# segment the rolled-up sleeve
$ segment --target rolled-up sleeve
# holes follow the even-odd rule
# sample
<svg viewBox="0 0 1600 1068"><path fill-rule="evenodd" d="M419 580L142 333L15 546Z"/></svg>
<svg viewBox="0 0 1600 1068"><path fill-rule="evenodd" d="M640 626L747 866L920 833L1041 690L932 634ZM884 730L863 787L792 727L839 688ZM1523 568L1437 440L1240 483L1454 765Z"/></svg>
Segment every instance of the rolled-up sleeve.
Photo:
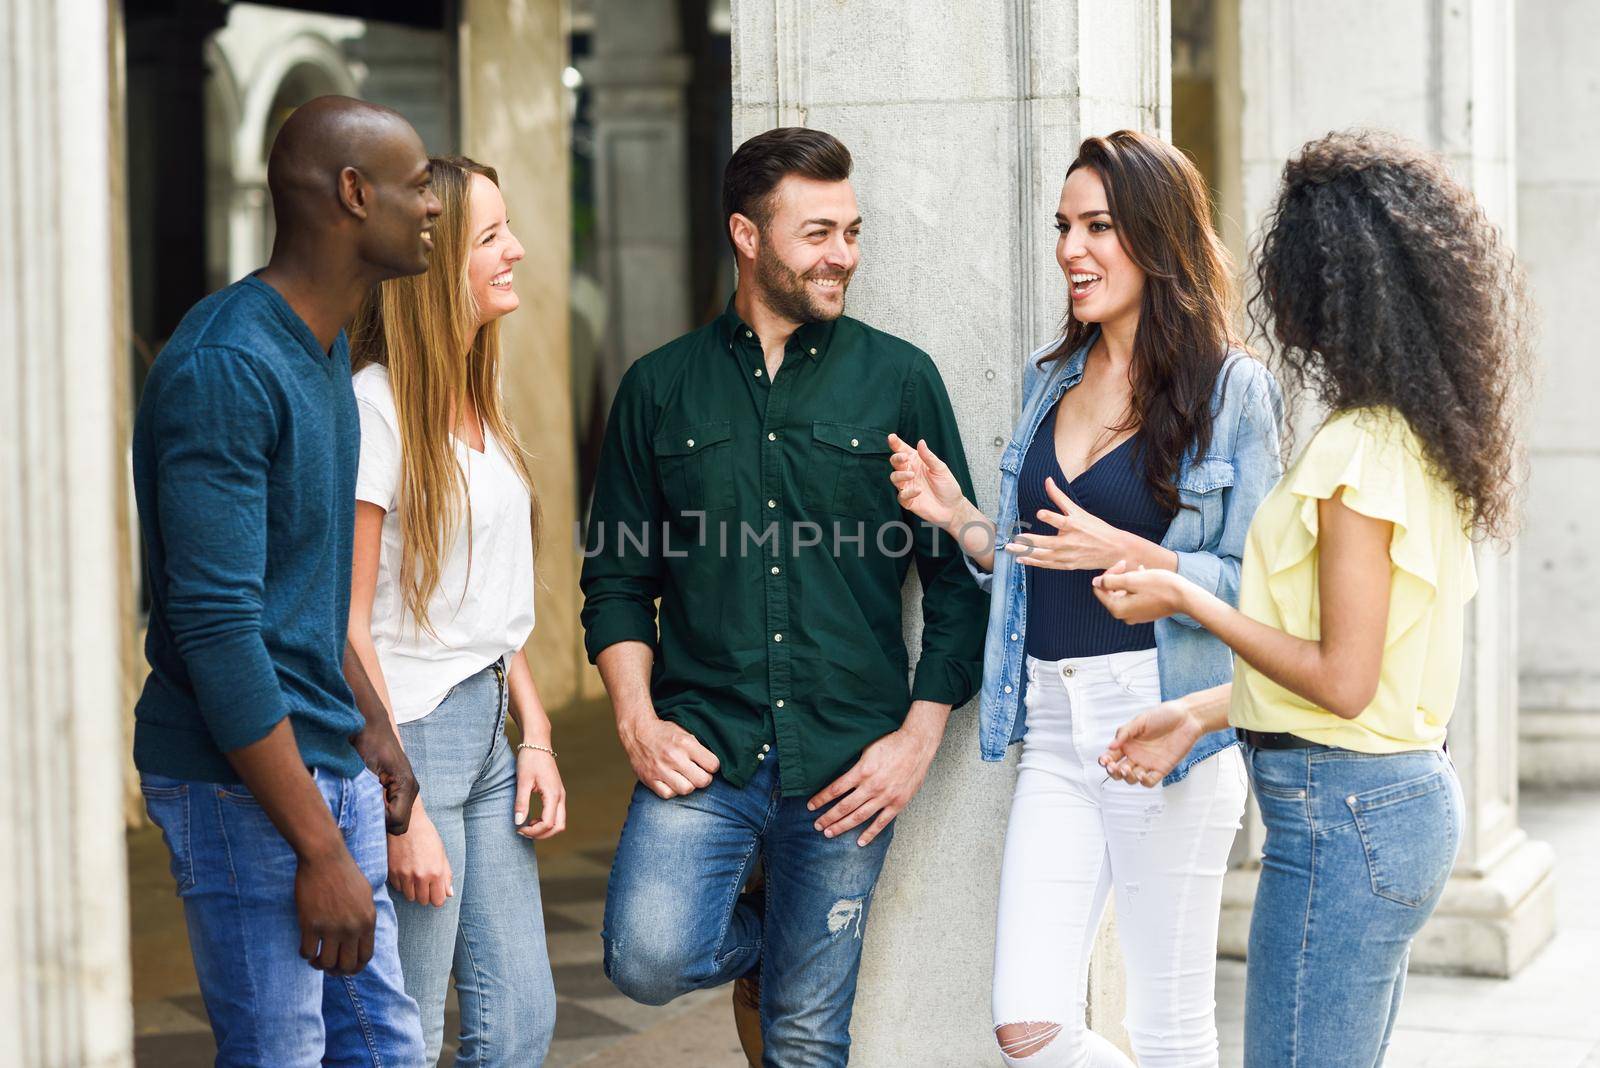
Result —
<svg viewBox="0 0 1600 1068"><path fill-rule="evenodd" d="M584 549L585 558L579 583L585 599L580 618L585 629L585 650L591 663L609 645L632 640L658 647L656 604L661 592L663 563L657 543L647 533L660 530L663 512L652 444L651 405L644 365L636 362L623 378L613 403L600 456ZM646 534L642 539L621 537L623 531Z"/></svg>

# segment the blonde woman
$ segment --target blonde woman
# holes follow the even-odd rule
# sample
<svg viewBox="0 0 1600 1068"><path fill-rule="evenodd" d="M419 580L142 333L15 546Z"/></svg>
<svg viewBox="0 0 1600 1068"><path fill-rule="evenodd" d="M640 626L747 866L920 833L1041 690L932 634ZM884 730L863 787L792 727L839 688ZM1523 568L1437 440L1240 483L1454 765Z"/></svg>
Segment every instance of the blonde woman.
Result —
<svg viewBox="0 0 1600 1068"><path fill-rule="evenodd" d="M352 362L361 429L349 636L367 672L392 712L421 789L407 834L389 839L389 882L396 892L400 956L407 990L420 1006L429 1065L441 1052L447 986L453 970L461 1011L460 1064L525 1067L542 1063L553 1030L555 1000L543 930L534 841L557 835L565 827L565 793L551 744L551 728L522 649L534 623L534 554L538 507L527 463L500 400L498 319L519 305L511 278L524 250L512 233L494 169L463 158L432 159L432 189L442 205L428 274L383 284L367 299L355 331ZM513 753L502 728L508 714L517 720L523 741Z"/></svg>

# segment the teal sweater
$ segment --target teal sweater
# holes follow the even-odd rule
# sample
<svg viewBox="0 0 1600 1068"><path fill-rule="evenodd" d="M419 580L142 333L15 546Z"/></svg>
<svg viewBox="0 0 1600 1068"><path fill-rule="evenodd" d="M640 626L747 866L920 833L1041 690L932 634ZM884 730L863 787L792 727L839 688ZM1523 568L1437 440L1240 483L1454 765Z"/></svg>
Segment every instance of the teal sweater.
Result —
<svg viewBox="0 0 1600 1068"><path fill-rule="evenodd" d="M152 366L136 418L133 446L134 483L145 548L150 610L146 654L152 669L135 710L134 762L142 772L209 782L239 781L224 754L259 740L287 715L306 764L352 778L363 766L349 739L364 724L341 672L349 599L359 427L346 340L342 332L330 353L322 351L310 328L271 287L251 276L208 297L191 309Z"/></svg>

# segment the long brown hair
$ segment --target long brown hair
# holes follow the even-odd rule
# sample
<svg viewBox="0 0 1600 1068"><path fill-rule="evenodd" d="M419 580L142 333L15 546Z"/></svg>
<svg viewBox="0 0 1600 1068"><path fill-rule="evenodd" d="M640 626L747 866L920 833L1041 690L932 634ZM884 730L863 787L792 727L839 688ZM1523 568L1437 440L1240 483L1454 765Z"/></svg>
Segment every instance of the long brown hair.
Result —
<svg viewBox="0 0 1600 1068"><path fill-rule="evenodd" d="M1465 187L1435 154L1393 135L1370 130L1332 133L1306 144L1285 166L1278 201L1267 219L1259 251L1251 316L1260 332L1274 339L1292 398L1308 391L1333 412L1382 405L1398 410L1417 436L1427 465L1452 487L1464 521L1478 533L1505 540L1516 529L1516 493L1524 470L1517 425L1532 382L1532 316L1523 275L1509 244Z"/></svg>
<svg viewBox="0 0 1600 1068"><path fill-rule="evenodd" d="M1088 167L1102 180L1119 243L1146 276L1133 346L1131 415L1115 432L1140 429L1146 481L1161 506L1174 512L1182 505L1175 483L1185 454L1203 457L1211 443L1213 390L1233 338L1230 321L1235 301L1229 257L1212 227L1209 195L1204 179L1184 153L1159 140L1133 130L1120 130L1107 136L1086 138L1066 174ZM1091 338L1099 326L1074 319L1068 307L1064 341L1039 364L1069 357Z"/></svg>
<svg viewBox="0 0 1600 1068"><path fill-rule="evenodd" d="M510 459L530 493L535 545L539 536L540 508L524 449L504 410L500 387L501 346L497 319L472 329L479 316L468 277L471 176L480 174L499 186L496 169L461 156L432 158L432 188L443 208L434 226L429 270L422 275L390 279L375 288L363 304L351 332L352 369L357 372L371 363L386 366L400 426L401 476L397 498L402 536L400 583L403 603L423 629L433 634L426 605L440 584L442 563L465 515L469 576L471 567L471 513L466 479L451 439L464 411L470 407Z"/></svg>

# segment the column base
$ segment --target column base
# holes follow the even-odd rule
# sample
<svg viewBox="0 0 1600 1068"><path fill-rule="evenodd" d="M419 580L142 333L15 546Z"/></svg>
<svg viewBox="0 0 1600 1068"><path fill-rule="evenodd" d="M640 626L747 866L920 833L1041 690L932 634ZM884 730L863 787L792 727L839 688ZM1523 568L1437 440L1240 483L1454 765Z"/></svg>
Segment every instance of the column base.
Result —
<svg viewBox="0 0 1600 1068"><path fill-rule="evenodd" d="M1519 715L1517 727L1519 736L1518 763L1521 781L1531 787L1576 786L1588 787L1600 785L1600 709L1542 710L1524 710Z"/></svg>
<svg viewBox="0 0 1600 1068"><path fill-rule="evenodd" d="M1509 978L1529 962L1553 935L1555 927L1554 852L1547 843L1531 840L1519 830L1515 841L1484 872L1453 872L1435 913L1414 941L1410 967L1416 971ZM1219 940L1219 956L1242 960L1246 955L1251 911L1260 873L1259 862L1245 868L1230 869L1225 878Z"/></svg>

